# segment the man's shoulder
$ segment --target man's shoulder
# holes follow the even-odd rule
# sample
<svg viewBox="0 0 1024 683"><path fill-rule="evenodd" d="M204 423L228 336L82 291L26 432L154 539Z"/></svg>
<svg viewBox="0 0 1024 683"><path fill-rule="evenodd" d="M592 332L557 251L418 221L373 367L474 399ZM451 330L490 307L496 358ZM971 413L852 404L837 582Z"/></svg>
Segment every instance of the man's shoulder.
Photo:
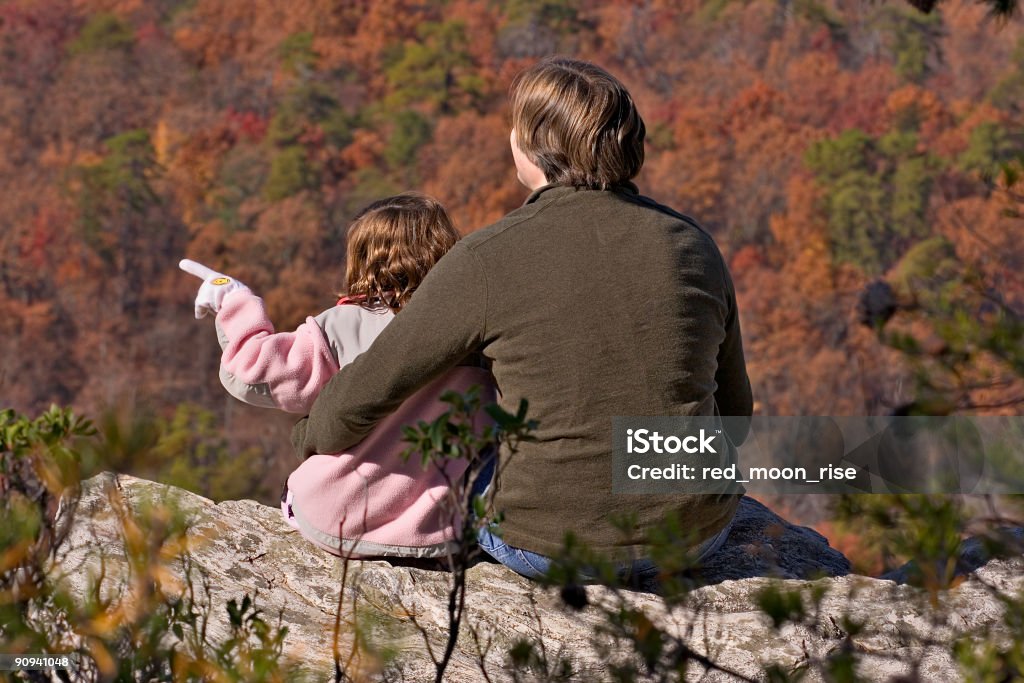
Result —
<svg viewBox="0 0 1024 683"><path fill-rule="evenodd" d="M508 237L511 229L536 217L543 207L533 204L529 204L516 208L493 223L471 233L460 240L462 246L473 251L478 251L483 248L496 246L495 242L502 243L504 238Z"/></svg>
<svg viewBox="0 0 1024 683"><path fill-rule="evenodd" d="M686 253L689 260L701 263L700 271L713 283L728 282L730 278L724 256L710 232L706 229L694 218L644 195L629 193L623 197L647 216L646 222L658 224L664 232L671 234L671 238L677 249ZM645 222L639 219L638 223Z"/></svg>
<svg viewBox="0 0 1024 683"><path fill-rule="evenodd" d="M701 247L718 260L724 260L717 243L712 235L698 220L687 214L660 203L649 197L641 195L635 195L633 199L641 206L664 217L677 225L679 230L688 241L696 247Z"/></svg>
<svg viewBox="0 0 1024 683"><path fill-rule="evenodd" d="M510 212L495 222L464 237L460 242L463 248L478 255L500 255L509 248L515 249L520 240L530 240L531 228L545 230L553 224L599 224L610 219L636 226L645 226L675 234L677 239L702 249L710 254L721 255L711 234L694 218L635 191L636 186L630 186L634 191L565 191L553 193L549 201L528 203Z"/></svg>
<svg viewBox="0 0 1024 683"><path fill-rule="evenodd" d="M707 240L713 244L714 241L709 232L694 218L669 206L663 204L645 195L628 193L623 195L628 201L643 209L650 211L668 221L681 223L683 227L690 229L702 240Z"/></svg>

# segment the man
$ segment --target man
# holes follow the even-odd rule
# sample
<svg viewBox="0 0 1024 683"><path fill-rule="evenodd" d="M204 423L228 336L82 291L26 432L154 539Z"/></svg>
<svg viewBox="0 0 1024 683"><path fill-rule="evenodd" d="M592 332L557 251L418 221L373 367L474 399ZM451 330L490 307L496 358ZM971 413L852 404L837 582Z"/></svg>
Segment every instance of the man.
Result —
<svg viewBox="0 0 1024 683"><path fill-rule="evenodd" d="M297 424L292 439L301 455L339 452L354 445L408 396L474 351L491 360L502 407L513 412L523 397L529 401L529 416L539 422L535 442L523 443L514 457L503 459L495 487L494 507L504 513L500 539L484 531L480 545L504 564L529 577L542 574L569 530L595 551L625 557L645 557L648 530L671 514L686 522L705 554L721 541L738 504L739 495L612 495L612 416L671 415L750 415L752 407L733 287L727 268L712 239L690 219L640 195L630 181L643 166L645 126L628 92L615 78L596 65L569 59L549 59L521 73L513 85L511 146L519 180L533 191L523 207L460 241L430 272L410 302L364 354L342 370L324 387L308 418ZM636 516L637 528L625 537L611 522L625 512Z"/></svg>

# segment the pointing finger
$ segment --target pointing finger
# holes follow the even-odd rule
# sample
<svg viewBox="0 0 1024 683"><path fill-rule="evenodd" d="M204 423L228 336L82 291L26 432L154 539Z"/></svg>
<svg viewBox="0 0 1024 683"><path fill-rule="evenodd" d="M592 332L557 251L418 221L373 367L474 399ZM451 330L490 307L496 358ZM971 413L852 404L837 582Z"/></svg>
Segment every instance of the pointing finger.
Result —
<svg viewBox="0 0 1024 683"><path fill-rule="evenodd" d="M205 281L206 280L219 275L219 273L198 262L188 259L182 259L179 263L179 268L184 271L197 277Z"/></svg>

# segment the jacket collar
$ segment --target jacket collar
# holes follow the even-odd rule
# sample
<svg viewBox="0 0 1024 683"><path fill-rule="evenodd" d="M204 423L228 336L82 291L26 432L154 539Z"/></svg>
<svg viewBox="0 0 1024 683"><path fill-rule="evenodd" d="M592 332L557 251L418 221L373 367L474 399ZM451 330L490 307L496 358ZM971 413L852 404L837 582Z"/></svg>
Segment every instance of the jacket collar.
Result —
<svg viewBox="0 0 1024 683"><path fill-rule="evenodd" d="M569 185L562 185L553 183L542 186L533 191L528 197L524 203L524 205L535 203L539 201L547 202L567 195L577 191L600 191L585 187L576 187ZM640 193L637 187L632 181L624 181L626 182L611 187L608 191L636 195Z"/></svg>

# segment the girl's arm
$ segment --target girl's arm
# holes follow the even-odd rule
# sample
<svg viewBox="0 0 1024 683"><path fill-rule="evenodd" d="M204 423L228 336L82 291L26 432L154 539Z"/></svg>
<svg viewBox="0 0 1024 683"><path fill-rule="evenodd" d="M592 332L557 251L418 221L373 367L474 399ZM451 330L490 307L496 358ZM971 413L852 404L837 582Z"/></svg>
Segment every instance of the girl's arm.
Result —
<svg viewBox="0 0 1024 683"><path fill-rule="evenodd" d="M319 325L310 317L293 332L276 333L261 299L246 289L226 294L216 317L217 334L222 348L220 381L233 396L252 405L276 408L293 413L306 414L320 390L338 370L338 364Z"/></svg>

